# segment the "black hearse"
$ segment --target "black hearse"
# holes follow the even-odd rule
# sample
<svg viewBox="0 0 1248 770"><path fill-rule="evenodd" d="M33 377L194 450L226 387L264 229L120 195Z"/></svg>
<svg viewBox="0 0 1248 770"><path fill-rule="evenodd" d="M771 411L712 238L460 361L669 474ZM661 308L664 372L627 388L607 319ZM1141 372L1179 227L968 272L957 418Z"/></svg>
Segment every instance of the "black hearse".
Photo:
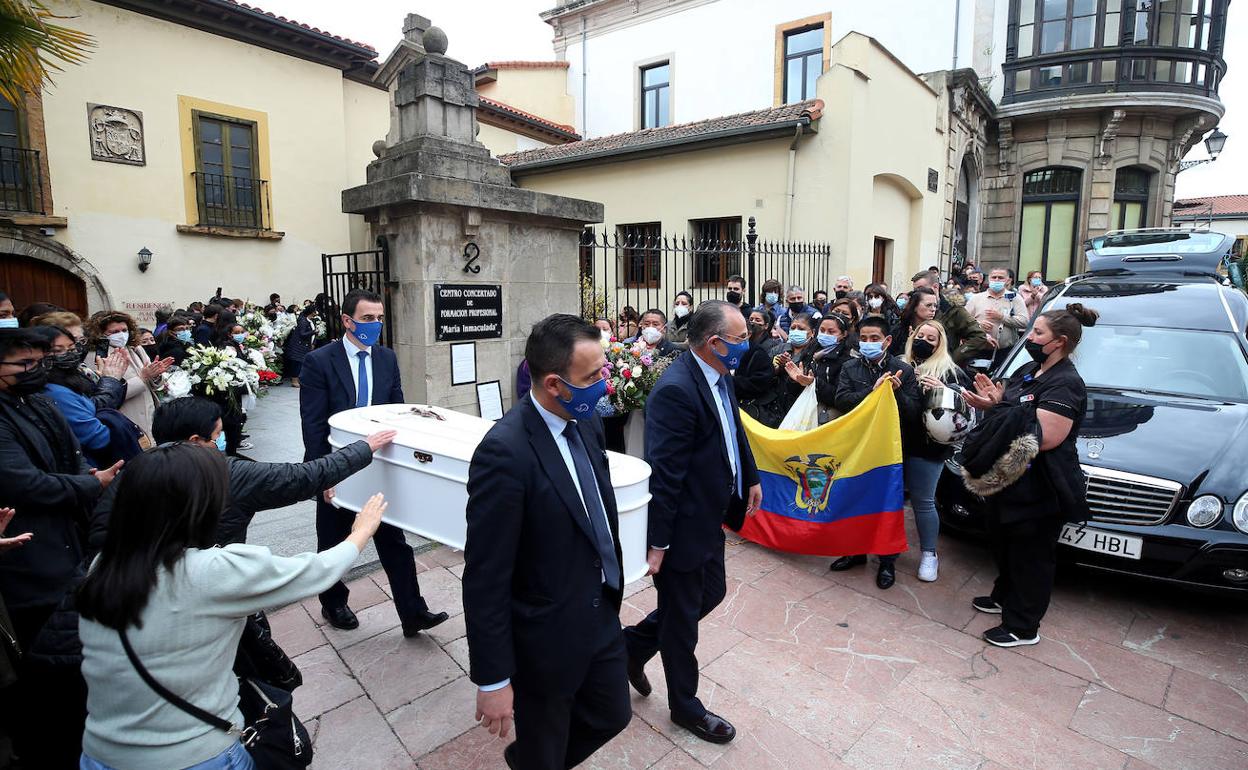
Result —
<svg viewBox="0 0 1248 770"><path fill-rule="evenodd" d="M1112 233L1084 244L1090 270L1055 286L1041 311L1079 301L1101 313L1097 326L1086 329L1074 360L1088 388L1088 409L1077 442L1093 516L1084 527L1067 525L1061 536L1062 556L1086 567L1149 578L1199 589L1248 595L1248 338L1248 297L1219 271L1229 264L1233 237L1205 231L1160 229ZM945 525L961 530L981 531L983 501L964 489L956 455L947 465L937 489L937 506ZM1019 344L993 375L1004 378L1030 360Z"/></svg>

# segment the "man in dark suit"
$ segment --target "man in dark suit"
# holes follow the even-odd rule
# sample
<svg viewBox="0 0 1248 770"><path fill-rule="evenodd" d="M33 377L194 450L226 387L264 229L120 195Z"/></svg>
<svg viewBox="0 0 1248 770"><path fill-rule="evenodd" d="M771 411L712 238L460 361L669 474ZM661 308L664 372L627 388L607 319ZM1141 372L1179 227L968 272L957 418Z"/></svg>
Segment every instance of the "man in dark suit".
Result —
<svg viewBox="0 0 1248 770"><path fill-rule="evenodd" d="M643 666L658 652L662 657L672 721L705 740L723 744L735 737L735 728L725 719L707 710L697 697L698 666L695 654L699 621L721 602L726 592L723 524L737 528L759 508L762 494L757 469L740 419L731 374L750 345L746 323L736 306L721 300L703 301L688 324L688 351L680 356L664 372L646 402L646 458L651 467L647 558L658 594L658 608L626 632L629 680L644 697L652 690Z"/></svg>
<svg viewBox="0 0 1248 770"><path fill-rule="evenodd" d="M332 450L329 441L329 419L333 414L356 407L405 403L395 352L379 345L384 317L383 297L367 290L352 290L342 302L343 338L307 354L301 374L300 407L306 462L328 455ZM446 613L431 613L420 592L413 552L400 529L383 522L373 539L380 561L389 580L405 636L411 637L448 619ZM317 527L318 550L325 550L342 541L350 531L354 515L332 506L333 490L329 489L317 501ZM349 590L340 581L320 595L323 615L333 627L350 630L358 627L358 620L347 604Z"/></svg>
<svg viewBox="0 0 1248 770"><path fill-rule="evenodd" d="M623 576L616 503L610 477L601 422L593 407L607 391L602 369L606 362L598 328L578 317L557 313L534 325L524 352L532 375L531 390L489 432L474 453L468 479L467 534L463 590L471 679L478 686L477 717L491 732L506 738L514 713L516 740L503 754L511 768L560 770L578 765L626 727L631 718L626 671L626 654L618 616L622 598Z"/></svg>

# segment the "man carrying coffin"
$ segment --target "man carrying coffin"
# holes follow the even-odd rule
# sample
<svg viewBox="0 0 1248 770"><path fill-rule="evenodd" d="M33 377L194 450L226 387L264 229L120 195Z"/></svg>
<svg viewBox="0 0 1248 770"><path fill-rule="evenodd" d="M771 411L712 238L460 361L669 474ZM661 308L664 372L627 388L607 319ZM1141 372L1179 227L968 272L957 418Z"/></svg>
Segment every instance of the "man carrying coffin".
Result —
<svg viewBox="0 0 1248 770"><path fill-rule="evenodd" d="M626 727L631 718L624 643L618 615L622 599L623 577L616 502L608 468L603 427L593 408L606 391L604 353L598 328L574 315L555 314L534 325L524 351L532 377L531 390L488 433L475 451L469 471L463 602L465 608L471 679L479 688L476 701L477 718L492 732L506 738L514 717L517 738L503 753L509 767L527 770L566 768L578 765Z"/></svg>

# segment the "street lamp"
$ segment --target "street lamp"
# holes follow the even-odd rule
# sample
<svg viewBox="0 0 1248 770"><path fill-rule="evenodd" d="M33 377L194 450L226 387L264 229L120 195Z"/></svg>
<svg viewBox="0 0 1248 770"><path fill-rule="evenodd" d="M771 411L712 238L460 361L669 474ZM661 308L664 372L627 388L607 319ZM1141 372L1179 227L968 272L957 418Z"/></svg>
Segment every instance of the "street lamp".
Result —
<svg viewBox="0 0 1248 770"><path fill-rule="evenodd" d="M151 263L154 254L148 248L144 247L138 251L138 267L141 272L146 272Z"/></svg>
<svg viewBox="0 0 1248 770"><path fill-rule="evenodd" d="M1219 128L1215 128L1206 138L1204 143L1209 157L1204 159L1188 161L1180 161L1179 168L1180 172L1187 169L1215 161L1223 149L1227 138L1226 134L1221 132Z"/></svg>

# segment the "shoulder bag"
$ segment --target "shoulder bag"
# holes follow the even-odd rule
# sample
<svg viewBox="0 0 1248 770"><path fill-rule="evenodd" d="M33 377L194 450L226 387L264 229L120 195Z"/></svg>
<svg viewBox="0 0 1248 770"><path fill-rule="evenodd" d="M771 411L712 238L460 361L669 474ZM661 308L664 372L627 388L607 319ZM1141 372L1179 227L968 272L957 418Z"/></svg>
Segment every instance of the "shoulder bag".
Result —
<svg viewBox="0 0 1248 770"><path fill-rule="evenodd" d="M250 754L258 770L302 770L310 765L313 752L311 741L304 726L293 713L291 693L255 679L240 678L240 710L243 714L245 726L241 728L188 702L171 692L153 678L137 657L124 630L120 630L119 635L129 661L146 684L162 698L182 711L215 728L237 737Z"/></svg>

